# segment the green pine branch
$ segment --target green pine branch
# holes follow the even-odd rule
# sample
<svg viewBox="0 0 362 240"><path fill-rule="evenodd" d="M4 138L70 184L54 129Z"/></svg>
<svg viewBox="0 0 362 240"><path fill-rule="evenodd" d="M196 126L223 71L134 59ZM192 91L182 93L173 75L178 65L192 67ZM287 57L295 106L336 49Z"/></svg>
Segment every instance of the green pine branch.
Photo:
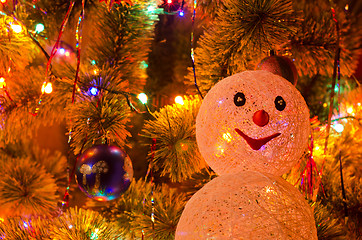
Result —
<svg viewBox="0 0 362 240"><path fill-rule="evenodd" d="M328 208L322 204L318 202L317 202L313 204L314 212L314 216L316 223L318 239L321 240L341 240L346 239L346 233L341 225L338 221L338 219L333 216Z"/></svg>
<svg viewBox="0 0 362 240"><path fill-rule="evenodd" d="M108 219L112 222L116 224L123 238L128 239L142 239L142 235L147 239L173 239L177 224L180 217L186 201L185 195L181 193L177 190L164 185L159 186L153 183L141 179L132 183L128 190L116 200L105 204L90 200L87 202L87 206L100 212ZM152 221L152 214L154 217L154 221Z"/></svg>
<svg viewBox="0 0 362 240"><path fill-rule="evenodd" d="M49 232L50 238L56 240L78 240L101 239L118 239L120 235L116 226L105 219L100 213L75 207L76 208L71 208L58 218L52 222Z"/></svg>
<svg viewBox="0 0 362 240"><path fill-rule="evenodd" d="M186 98L183 105L179 104L168 105L153 114L156 120L150 120L146 121L143 131L144 136L151 139L156 139L156 150L154 152L149 152L149 158L152 164L153 168L163 176L170 177L171 181L178 182L182 181L188 178L193 174L202 170L206 165L199 152L197 147L195 131L196 116L201 103L201 99L196 96L194 97Z"/></svg>
<svg viewBox="0 0 362 240"><path fill-rule="evenodd" d="M77 154L84 144L84 149L88 148L97 143L105 142L106 138L110 143L114 143L119 146L126 146L126 138L131 135L126 128L129 121L130 113L130 108L127 104L125 96L112 93L112 89L128 89L128 81L123 81L119 82L119 78L116 73L110 69L100 70L99 76L85 75L79 84L79 92L77 92L76 100L74 104L68 104L67 109L68 119L67 123L72 131L72 140L71 145ZM99 92L95 97L88 91L92 87L97 88Z"/></svg>
<svg viewBox="0 0 362 240"><path fill-rule="evenodd" d="M335 12L339 27L340 34L339 45L341 49L340 64L342 76L351 76L356 67L358 57L361 52L362 42L362 30L358 27L360 24L360 13L352 13L349 15L345 10L326 1L316 5L314 3L306 1L295 1L295 7L296 11L303 12L303 20L301 26L286 45L286 50L290 52L300 76L306 75L310 77L317 74L328 76L332 76L334 60L337 46L337 35L336 24L333 18L331 7L333 7Z"/></svg>
<svg viewBox="0 0 362 240"><path fill-rule="evenodd" d="M120 235L116 226L108 221L97 212L89 210L81 209L76 208L71 208L56 218L39 218L35 217L31 218L20 217L12 218L8 218L2 223L0 223L0 237L5 237L5 239L22 240L51 240L49 239L58 240L78 240L101 239L118 239Z"/></svg>
<svg viewBox="0 0 362 240"><path fill-rule="evenodd" d="M9 68L14 69L24 70L27 65L30 64L37 54L36 47L31 38L28 36L26 27L19 22L14 20L14 18L5 14L0 13L0 57L1 55L0 64L0 76L7 76ZM17 33L15 31L12 27L14 25L21 27L21 32ZM23 46L27 46L27 48L23 48Z"/></svg>
<svg viewBox="0 0 362 240"><path fill-rule="evenodd" d="M10 216L15 216L42 215L49 216L56 211L59 197L56 193L57 188L55 180L51 174L46 171L44 167L37 163L33 162L31 158L9 158L2 156L1 162L2 166L0 177L0 203L1 213Z"/></svg>
<svg viewBox="0 0 362 240"><path fill-rule="evenodd" d="M239 1L229 0L223 2L224 7L220 7L215 18L198 42L198 46L195 53L196 74L199 85L202 91L206 92L217 82L223 78L241 71L255 68L257 61L265 57L268 50L279 48L288 41L289 37L296 32L300 20L295 12L293 11L291 1L285 0L275 0L271 1L257 0ZM192 74L188 74L187 79L193 79Z"/></svg>
<svg viewBox="0 0 362 240"><path fill-rule="evenodd" d="M124 4L114 4L112 11L108 11L104 3L91 13L96 17L97 21L94 22L94 28L91 29L92 35L85 35L85 42L89 40L89 46L86 54L88 58L96 61L98 66L110 66L117 69L122 78L129 82L131 91L136 92L140 92L145 83L145 69L142 69L141 62L147 60L147 56L149 52L151 42L153 35L153 26L157 18L156 12L151 12L147 9L151 7L157 8L155 2L151 1L140 1L132 5Z"/></svg>
<svg viewBox="0 0 362 240"><path fill-rule="evenodd" d="M50 240L48 228L50 223L49 220L42 218L15 217L13 218L9 218L5 219L2 223L0 221L0 237L7 239L18 240Z"/></svg>

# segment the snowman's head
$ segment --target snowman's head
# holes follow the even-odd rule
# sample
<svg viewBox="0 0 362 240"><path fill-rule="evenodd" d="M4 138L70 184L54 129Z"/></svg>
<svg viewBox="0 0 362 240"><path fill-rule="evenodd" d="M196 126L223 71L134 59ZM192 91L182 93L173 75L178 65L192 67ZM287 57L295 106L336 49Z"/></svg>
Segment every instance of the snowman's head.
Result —
<svg viewBox="0 0 362 240"><path fill-rule="evenodd" d="M298 160L306 149L310 129L308 108L302 96L292 84L283 78L266 71L245 71L226 78L216 84L205 97L199 111L196 121L196 136L200 152L206 161L217 174L222 175L248 170L269 173L276 175L281 175L289 170Z"/></svg>

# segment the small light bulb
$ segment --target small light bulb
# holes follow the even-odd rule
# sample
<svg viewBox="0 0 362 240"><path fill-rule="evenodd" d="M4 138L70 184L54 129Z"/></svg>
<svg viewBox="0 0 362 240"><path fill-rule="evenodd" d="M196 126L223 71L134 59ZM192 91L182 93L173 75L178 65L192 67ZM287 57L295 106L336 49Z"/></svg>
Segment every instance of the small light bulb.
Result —
<svg viewBox="0 0 362 240"><path fill-rule="evenodd" d="M91 87L90 90L89 89L91 95L96 96L98 93L98 89L95 87Z"/></svg>
<svg viewBox="0 0 362 240"><path fill-rule="evenodd" d="M93 59L91 62L92 65L95 65L96 63L95 59L94 61Z"/></svg>
<svg viewBox="0 0 362 240"><path fill-rule="evenodd" d="M2 3L6 3L7 0L1 0L0 2Z"/></svg>
<svg viewBox="0 0 362 240"><path fill-rule="evenodd" d="M172 3L172 0L167 0L167 3L170 4Z"/></svg>
<svg viewBox="0 0 362 240"><path fill-rule="evenodd" d="M5 88L6 86L5 78L4 77L0 77L0 88Z"/></svg>
<svg viewBox="0 0 362 240"><path fill-rule="evenodd" d="M334 90L336 92L340 91L339 90L339 88L338 84L336 84Z"/></svg>
<svg viewBox="0 0 362 240"><path fill-rule="evenodd" d="M59 51L60 54L63 55L65 54L65 49L64 48L60 48Z"/></svg>
<svg viewBox="0 0 362 240"><path fill-rule="evenodd" d="M143 69L149 68L148 67L148 65L146 61L142 61L140 64L140 68Z"/></svg>
<svg viewBox="0 0 362 240"><path fill-rule="evenodd" d="M28 228L30 226L24 221L23 220L23 224L25 228Z"/></svg>
<svg viewBox="0 0 362 240"><path fill-rule="evenodd" d="M156 8L154 6L150 6L147 8L148 12L152 13L155 12Z"/></svg>
<svg viewBox="0 0 362 240"><path fill-rule="evenodd" d="M228 143L232 141L232 137L230 133L228 132L226 133L224 133L223 136L222 136L225 141L228 142Z"/></svg>
<svg viewBox="0 0 362 240"><path fill-rule="evenodd" d="M354 108L350 107L347 109L347 113L352 114L353 113L353 109Z"/></svg>
<svg viewBox="0 0 362 240"><path fill-rule="evenodd" d="M179 13L179 16L183 17L184 15L184 11L182 9Z"/></svg>
<svg viewBox="0 0 362 240"><path fill-rule="evenodd" d="M175 99L175 103L179 104L184 105L184 101L182 97L180 96L176 96Z"/></svg>
<svg viewBox="0 0 362 240"><path fill-rule="evenodd" d="M15 24L11 24L11 26L12 30L16 33L20 33L22 31L22 27L19 25Z"/></svg>
<svg viewBox="0 0 362 240"><path fill-rule="evenodd" d="M137 97L141 102L142 104L146 104L148 100L148 98L146 94L144 93L140 93Z"/></svg>
<svg viewBox="0 0 362 240"><path fill-rule="evenodd" d="M40 32L44 31L44 25L42 23L38 23L35 28L35 32L37 33L41 33Z"/></svg>
<svg viewBox="0 0 362 240"><path fill-rule="evenodd" d="M44 93L48 94L52 93L53 90L52 83L48 82L44 82L42 86L42 89L41 90L44 95Z"/></svg>
<svg viewBox="0 0 362 240"><path fill-rule="evenodd" d="M344 126L342 124L338 123L336 124L335 124L332 126L335 130L336 131L339 133L343 132L344 128Z"/></svg>
<svg viewBox="0 0 362 240"><path fill-rule="evenodd" d="M70 52L68 51L66 51L65 54L66 57L69 57L70 56Z"/></svg>

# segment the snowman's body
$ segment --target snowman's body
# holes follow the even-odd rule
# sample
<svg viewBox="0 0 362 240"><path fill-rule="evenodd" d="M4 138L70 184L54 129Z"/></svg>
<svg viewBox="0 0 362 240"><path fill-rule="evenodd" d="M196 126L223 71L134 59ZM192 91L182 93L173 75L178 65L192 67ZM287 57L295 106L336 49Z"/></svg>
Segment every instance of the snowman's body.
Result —
<svg viewBox="0 0 362 240"><path fill-rule="evenodd" d="M280 177L292 167L303 153L307 144L309 132L309 115L307 106L303 98L293 85L281 77L265 71L247 71L229 77L216 84L206 96L197 116L196 133L198 145L201 153L209 165L219 176L207 184L189 200L181 217L176 232L176 239L306 239L310 240L317 239L313 215L311 210L301 194L295 188Z"/></svg>

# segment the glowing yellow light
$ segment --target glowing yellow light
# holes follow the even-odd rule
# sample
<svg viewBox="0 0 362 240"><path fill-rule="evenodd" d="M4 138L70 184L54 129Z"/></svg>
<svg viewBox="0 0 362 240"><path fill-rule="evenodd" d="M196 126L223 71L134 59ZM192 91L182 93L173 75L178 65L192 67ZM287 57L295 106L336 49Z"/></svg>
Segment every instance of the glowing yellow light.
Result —
<svg viewBox="0 0 362 240"><path fill-rule="evenodd" d="M175 103L179 104L184 105L184 101L182 97L180 96L176 96L175 99Z"/></svg>
<svg viewBox="0 0 362 240"><path fill-rule="evenodd" d="M220 146L217 146L216 152L216 156L219 157L221 157L223 154L225 150L223 147L224 146L218 145Z"/></svg>
<svg viewBox="0 0 362 240"><path fill-rule="evenodd" d="M183 151L187 151L188 149L188 145L183 143L180 143L181 148Z"/></svg>
<svg viewBox="0 0 362 240"><path fill-rule="evenodd" d="M11 24L11 26L12 30L16 33L20 33L22 31L22 27L19 25L15 24Z"/></svg>
<svg viewBox="0 0 362 240"><path fill-rule="evenodd" d="M0 88L2 88L6 87L5 77L4 79L4 77L0 77Z"/></svg>
<svg viewBox="0 0 362 240"><path fill-rule="evenodd" d="M339 133L343 132L344 128L344 126L342 124L338 123L331 126Z"/></svg>
<svg viewBox="0 0 362 240"><path fill-rule="evenodd" d="M6 3L7 0L1 0L0 2L2 3Z"/></svg>
<svg viewBox="0 0 362 240"><path fill-rule="evenodd" d="M42 23L38 23L35 28L36 33L40 33L40 32L44 31L44 25Z"/></svg>
<svg viewBox="0 0 362 240"><path fill-rule="evenodd" d="M348 11L349 9L349 5L347 3L345 6L345 10Z"/></svg>
<svg viewBox="0 0 362 240"><path fill-rule="evenodd" d="M329 105L326 103L324 103L323 106L325 108Z"/></svg>
<svg viewBox="0 0 362 240"><path fill-rule="evenodd" d="M42 89L41 90L43 94L46 93L46 94L50 94L53 90L52 83L48 82L44 82L42 86Z"/></svg>
<svg viewBox="0 0 362 240"><path fill-rule="evenodd" d="M146 94L144 93L140 93L137 97L141 102L142 104L146 104L148 100L148 98Z"/></svg>
<svg viewBox="0 0 362 240"><path fill-rule="evenodd" d="M231 134L228 132L226 134L225 132L222 136L223 139L228 142L231 142L232 138Z"/></svg>
<svg viewBox="0 0 362 240"><path fill-rule="evenodd" d="M96 75L98 74L99 70L98 69L94 69L93 73Z"/></svg>
<svg viewBox="0 0 362 240"><path fill-rule="evenodd" d="M361 103L359 102L356 104L359 106L361 106Z"/></svg>
<svg viewBox="0 0 362 240"><path fill-rule="evenodd" d="M2 218L0 218L0 222L4 222L4 219Z"/></svg>
<svg viewBox="0 0 362 240"><path fill-rule="evenodd" d="M94 198L94 199L101 202L105 201L105 199L101 197L98 197Z"/></svg>
<svg viewBox="0 0 362 240"><path fill-rule="evenodd" d="M94 240L92 239L98 239L98 237L99 237L97 233L99 232L99 230L97 227L94 231L94 232L91 233L90 239Z"/></svg>
<svg viewBox="0 0 362 240"><path fill-rule="evenodd" d="M67 50L65 53L66 58L67 57L71 56L70 55L70 54Z"/></svg>
<svg viewBox="0 0 362 240"><path fill-rule="evenodd" d="M352 114L353 113L353 109L354 108L350 107L347 109L347 113Z"/></svg>

